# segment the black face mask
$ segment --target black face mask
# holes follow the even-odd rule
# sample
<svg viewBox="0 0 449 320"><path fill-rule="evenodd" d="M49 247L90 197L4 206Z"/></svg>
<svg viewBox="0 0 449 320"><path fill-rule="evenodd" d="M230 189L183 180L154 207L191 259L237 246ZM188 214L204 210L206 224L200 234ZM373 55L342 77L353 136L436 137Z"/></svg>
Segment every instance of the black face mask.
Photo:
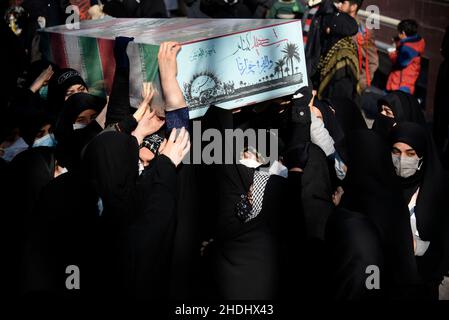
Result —
<svg viewBox="0 0 449 320"><path fill-rule="evenodd" d="M382 114L379 114L373 124L373 125L372 129L381 135L385 138L387 138L391 130L396 122L397 121L393 118L388 117Z"/></svg>

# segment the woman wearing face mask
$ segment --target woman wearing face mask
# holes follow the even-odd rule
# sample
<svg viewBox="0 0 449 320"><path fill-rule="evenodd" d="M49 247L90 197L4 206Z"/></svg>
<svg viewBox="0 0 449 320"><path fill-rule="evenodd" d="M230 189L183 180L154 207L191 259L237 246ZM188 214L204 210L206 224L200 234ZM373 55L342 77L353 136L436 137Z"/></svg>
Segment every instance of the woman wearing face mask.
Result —
<svg viewBox="0 0 449 320"><path fill-rule="evenodd" d="M46 112L42 112L37 114L31 115L24 118L20 121L20 133L23 138L28 145L33 148L38 147L56 147L57 143L53 132L55 119L50 113Z"/></svg>
<svg viewBox="0 0 449 320"><path fill-rule="evenodd" d="M176 57L181 47L177 42L165 42L161 44L158 54L158 60L162 91L166 104L164 110L149 109L154 91L151 83L143 83L142 96L143 100L134 114L130 113L131 108L129 96L129 59L126 52L128 44L134 38L116 37L114 48L114 56L116 64L114 79L106 115L106 131L116 130L115 131L131 133L138 137L139 147L139 175L138 183L146 181L148 176L153 174L155 161L160 154L160 147L164 137L169 135L173 128L189 128L189 113L182 92L176 79L177 71ZM175 242L173 250L172 276L171 289L174 298L180 298L193 297L192 288L197 283L198 263L197 246L199 239L197 222L196 189L191 187L195 180L195 171L194 166L185 164L177 168L177 198L183 205L176 208L176 217L179 222L176 227ZM136 124L143 122L154 129L150 135L144 134Z"/></svg>
<svg viewBox="0 0 449 320"><path fill-rule="evenodd" d="M343 193L342 182L346 174L347 168L345 162L346 154L344 137L345 139L345 135L335 115L335 111L327 101L314 100L311 106L311 113L312 123L310 127L311 129L311 141L322 149L326 156L329 174L331 179L331 187L332 201L337 206Z"/></svg>
<svg viewBox="0 0 449 320"><path fill-rule="evenodd" d="M337 300L407 299L416 297L416 287L419 283L417 270L413 255L413 244L409 224L409 215L404 201L401 196L401 191L396 179L388 147L384 140L372 131L366 130L353 132L348 138L348 171L345 180L345 191L340 204L335 212L329 219L326 229L326 242L329 255L328 265L332 271L330 285L332 293ZM379 272L378 289L369 290L366 284L368 275L367 271L369 266L377 267Z"/></svg>
<svg viewBox="0 0 449 320"><path fill-rule="evenodd" d="M260 156L250 147L246 150L236 150L224 140L223 154L231 155L233 160L240 155L240 160L225 164L225 157L220 158L221 163L202 166L200 170L201 180L199 184L204 201L201 201L203 236L204 241L202 251L205 283L210 291L208 298L241 299L271 299L279 296L279 289L289 287L289 280L296 285L303 274L291 272L299 259L291 252L298 242L302 243L304 232L298 237L292 236L303 228L301 200L296 196L301 193L301 182L302 170L308 158L308 144L301 144L297 139L291 143L283 159L285 170L273 170L273 165L268 172L261 170ZM219 130L223 137L226 129L234 129L233 114L229 111L211 105L202 120L202 128L206 130L212 128ZM295 206L283 209L286 202L295 198ZM285 212L281 219L277 212ZM306 121L298 125L305 125L309 129ZM288 173L288 179L281 172ZM279 267L286 268L283 273Z"/></svg>
<svg viewBox="0 0 449 320"><path fill-rule="evenodd" d="M406 121L416 123L425 126L425 119L420 105L417 99L410 94L400 91L393 91L378 101L378 107L379 113L375 121L374 121L372 129L379 133L382 136L387 139L390 131L394 124Z"/></svg>
<svg viewBox="0 0 449 320"><path fill-rule="evenodd" d="M410 212L410 222L414 246L414 252L420 274L424 281L429 287L429 298L438 299L438 287L442 279L443 274L449 269L448 261L449 257L449 221L447 213L449 209L446 199L449 191L449 179L447 174L443 169L437 155L431 147L432 143L428 134L420 125L408 122L398 123L392 130L390 139L392 148L391 153L393 164L401 182L402 190Z"/></svg>
<svg viewBox="0 0 449 320"><path fill-rule="evenodd" d="M53 127L54 119L50 114L43 112L23 115L18 122L17 140L11 145L3 150L2 157L9 161L13 160L17 154L29 148L42 147L55 147L57 143L53 133Z"/></svg>
<svg viewBox="0 0 449 320"><path fill-rule="evenodd" d="M316 128L313 132L313 137L316 143L323 143L320 141L325 141L323 131L326 130L332 140L333 144L334 150L331 154L327 155L330 159L330 167L332 175L340 180L343 180L345 175L344 168L345 166L344 161L346 154L344 143L345 134L336 117L335 111L330 104L326 101L315 100L311 108L313 113L313 118L316 117L314 120L315 123L313 127ZM317 124L323 122L324 127L318 127ZM334 185L338 185L338 181L334 178ZM326 152L330 153L331 151Z"/></svg>
<svg viewBox="0 0 449 320"><path fill-rule="evenodd" d="M53 146L55 141L52 136L46 136L46 131L48 131L48 125L52 123L52 116L48 111L48 106L44 97L40 96L39 92L42 88L46 88L47 84L53 73L53 66L47 62L43 61L38 61L31 64L28 71L24 86L17 91L11 102L10 114L5 117L11 119L16 119L16 121L9 121L7 127L11 128L11 136L14 136L14 131L18 129L15 141L11 144L6 141L1 146L0 156L4 157L7 161L11 161L15 155L24 150L29 146L33 146L35 138L44 138L37 142L36 146ZM37 137L41 131L43 136Z"/></svg>
<svg viewBox="0 0 449 320"><path fill-rule="evenodd" d="M65 101L71 96L77 93L89 93L88 87L86 83L79 72L73 69L69 68L65 68L63 69L57 70L48 83L48 90L47 97L49 105L50 111L57 115L63 107Z"/></svg>
<svg viewBox="0 0 449 320"><path fill-rule="evenodd" d="M165 297L169 286L169 264L175 223L176 191L176 168L189 149L188 135L184 129L177 135L174 131L159 150L160 154L154 161L151 172L138 179L139 138L154 133L151 125L142 118L133 135L117 131L104 132L93 139L85 148L79 166L49 183L42 193L35 211L34 228L30 234L25 248L22 281L24 292L46 292L76 294L75 290L68 292L65 286L65 273L58 272L73 264L84 270L82 296L90 298L123 296L127 293L133 297L144 298Z"/></svg>
<svg viewBox="0 0 449 320"><path fill-rule="evenodd" d="M55 147L57 143L51 129L52 129L52 125L49 123L41 127L32 145L32 147Z"/></svg>
<svg viewBox="0 0 449 320"><path fill-rule="evenodd" d="M366 123L358 107L352 100L345 98L335 98L331 100L333 101L313 99L313 105L311 108L314 120L312 133L313 141L319 145L328 140L328 144L333 142L334 152L328 155L328 163L330 175L332 179L332 185L333 191L332 200L337 206L344 192L344 180L347 169L347 164L346 137L350 136L354 130L362 130L367 128ZM326 130L329 134L330 139L326 137Z"/></svg>
<svg viewBox="0 0 449 320"><path fill-rule="evenodd" d="M55 137L58 143L56 151L58 160L61 165L69 170L78 164L80 159L80 153L84 146L95 136L103 130L103 128L99 121L95 121L96 117L105 106L106 100L102 98L85 93L77 93L72 96L65 102L64 107L56 123L55 133Z"/></svg>

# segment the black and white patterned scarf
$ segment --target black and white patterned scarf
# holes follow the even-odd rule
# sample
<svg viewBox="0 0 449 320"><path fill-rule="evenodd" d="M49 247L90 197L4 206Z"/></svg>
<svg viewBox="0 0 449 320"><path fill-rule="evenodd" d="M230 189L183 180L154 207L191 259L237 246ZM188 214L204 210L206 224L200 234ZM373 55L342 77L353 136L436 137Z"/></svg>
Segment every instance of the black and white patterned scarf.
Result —
<svg viewBox="0 0 449 320"><path fill-rule="evenodd" d="M238 218L244 223L248 222L258 216L262 209L264 194L266 185L270 177L270 173L262 171L255 171L254 174L253 183L250 188L248 194L242 194L241 199L236 206L236 213Z"/></svg>

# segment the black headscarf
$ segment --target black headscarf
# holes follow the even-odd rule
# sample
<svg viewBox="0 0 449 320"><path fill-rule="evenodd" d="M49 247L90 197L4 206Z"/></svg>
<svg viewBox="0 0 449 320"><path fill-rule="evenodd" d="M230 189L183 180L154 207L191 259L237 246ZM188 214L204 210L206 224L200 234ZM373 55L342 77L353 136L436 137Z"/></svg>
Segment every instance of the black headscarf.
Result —
<svg viewBox="0 0 449 320"><path fill-rule="evenodd" d="M406 122L397 124L392 130L391 135L391 144L398 142L408 143L417 153L419 157L423 157L423 164L420 170L413 176L405 179L401 179L407 202L413 194L411 188L415 191L419 185L420 188L416 210L418 228L420 235L424 240L433 238L434 230L438 228L437 223L445 213L448 212L448 206L445 198L449 181L446 173L443 169L438 156L434 150L430 135L419 125L415 123Z"/></svg>
<svg viewBox="0 0 449 320"><path fill-rule="evenodd" d="M239 1L235 4L230 4L222 0L200 0L200 8L201 12L213 18L253 18L254 12L257 6L255 6L248 1Z"/></svg>
<svg viewBox="0 0 449 320"><path fill-rule="evenodd" d="M425 127L426 122L422 111L418 101L415 97L407 93L400 91L393 91L378 101L378 115L373 124L373 130L374 130L387 139L389 135L390 131L394 124L406 121L417 123ZM381 114L382 109L382 105L386 105L393 111L394 119Z"/></svg>
<svg viewBox="0 0 449 320"><path fill-rule="evenodd" d="M14 204L14 211L20 212L24 217L28 216L31 212L42 188L54 177L55 165L55 160L53 152L53 148L43 147L28 149L15 157L8 167L9 189L11 196L9 200Z"/></svg>
<svg viewBox="0 0 449 320"><path fill-rule="evenodd" d="M27 150L17 155L10 163L6 169L5 175L2 177L1 182L4 188L0 197L2 201L2 222L5 227L2 229L3 240L7 241L2 251L8 261L5 271L12 280L14 285L10 290L14 293L19 288L17 279L24 280L23 274L20 278L15 274L20 271L20 256L22 253L23 245L29 234L29 231L36 227L34 217L36 205L41 193L44 188L54 177L55 162L53 154L52 148L42 147Z"/></svg>
<svg viewBox="0 0 449 320"><path fill-rule="evenodd" d="M320 6L312 21L310 28L307 45L305 49L306 62L307 66L307 74L312 78L314 78L316 73L322 51L323 46L322 45L323 21L326 16L336 13L336 9L331 0L324 0L320 5Z"/></svg>
<svg viewBox="0 0 449 320"><path fill-rule="evenodd" d="M56 71L50 80L48 86L48 99L50 107L53 112L58 113L62 109L65 99L65 95L67 90L72 86L77 84L82 85L87 89L88 87L78 71L70 68L65 68Z"/></svg>
<svg viewBox="0 0 449 320"><path fill-rule="evenodd" d="M417 258L418 266L420 273L424 279L432 281L438 285L449 268L449 222L447 196L449 193L449 176L443 169L436 151L434 143L429 133L419 125L415 123L404 122L397 125L392 129L391 140L392 144L399 141L406 143L413 147L417 152L419 156L423 156L423 164L420 170L413 176L405 179L401 179L403 190L407 203L418 187L420 188L416 204L415 211L417 227L421 239L425 241L430 241L430 245L424 256Z"/></svg>
<svg viewBox="0 0 449 320"><path fill-rule="evenodd" d="M398 142L405 143L413 147L417 153L418 157L424 157L427 161L427 135L425 130L418 125L410 122L404 122L393 127L390 136L390 140L391 146ZM403 190L405 202L409 202L411 198L416 191L422 181L422 178L424 169L422 167L421 170L417 171L414 175L407 178L399 177Z"/></svg>
<svg viewBox="0 0 449 320"><path fill-rule="evenodd" d="M21 289L26 292L46 292L50 291L54 294L66 294L65 275L57 270L64 270L69 265L76 265L83 269L83 289L81 296L89 296L93 288L102 290L101 295L105 296L109 293L108 280L104 281L103 277L110 278L115 270L109 260L105 259L105 249L101 244L105 241L105 237L98 223L98 198L85 181L74 171L70 171L50 181L42 190L30 220L30 224L22 257L23 261L22 266L23 271ZM76 292L78 298L81 292Z"/></svg>
<svg viewBox="0 0 449 320"><path fill-rule="evenodd" d="M419 157L427 156L427 134L425 129L419 125L415 123L411 122L402 122L393 127L391 134L391 143L393 144L399 142L405 143L413 147Z"/></svg>
<svg viewBox="0 0 449 320"><path fill-rule="evenodd" d="M328 101L322 100L314 100L314 106L319 109L322 115L324 124L329 133L332 137L335 143L340 142L344 137L344 133L336 116L336 112L331 109L332 107Z"/></svg>
<svg viewBox="0 0 449 320"><path fill-rule="evenodd" d="M322 50L321 52L324 56L332 47L332 46L342 39L349 36L354 36L358 31L358 26L356 20L346 13L336 12L335 13L325 16L323 20L322 31ZM326 32L327 28L329 28L330 32L328 35Z"/></svg>
<svg viewBox="0 0 449 320"><path fill-rule="evenodd" d="M124 220L129 212L133 211L133 201L128 201L128 196L133 194L133 184L137 176L138 146L134 138L126 134L114 132L105 132L92 141L86 148L81 164L81 170L72 170L51 181L44 190L40 198L35 216L35 224L25 258L30 285L39 280L38 284L54 279L55 289L66 290L62 278L66 276L56 271L72 263L84 270L84 288L81 296L95 296L110 297L123 295L123 269L125 240L124 233L127 226ZM40 255L44 256L36 260ZM115 279L112 283L111 278Z"/></svg>
<svg viewBox="0 0 449 320"><path fill-rule="evenodd" d="M108 15L117 18L128 18L127 13L125 9L125 7L122 1L112 0L108 0L110 1L105 1L103 9L103 12Z"/></svg>
<svg viewBox="0 0 449 320"><path fill-rule="evenodd" d="M394 114L395 122L400 122L407 121L414 122L420 124L425 124L425 119L418 100L413 96L409 94L402 91L393 91L388 94L382 98L378 100L378 109L380 113L382 110L382 104L390 107Z"/></svg>
<svg viewBox="0 0 449 320"><path fill-rule="evenodd" d="M397 122L409 121L424 125L425 121L424 116L418 101L415 97L410 94L406 93L402 91L394 91L379 101L379 107L381 107L381 103L386 103L392 110L395 116Z"/></svg>
<svg viewBox="0 0 449 320"><path fill-rule="evenodd" d="M336 114L331 108L332 108L328 100L320 100L316 99L314 102L314 106L320 110L323 119L324 125L329 132L334 142L334 146L339 155L344 162L347 159L345 143L345 134L340 125L337 119ZM331 168L334 166L333 160L329 163ZM333 177L334 183L338 181ZM333 176L333 174L334 170L331 170Z"/></svg>
<svg viewBox="0 0 449 320"><path fill-rule="evenodd" d="M107 14L114 17L119 18L168 18L166 7L163 0L139 0L141 1L133 0L110 0L104 2L104 6L103 11Z"/></svg>
<svg viewBox="0 0 449 320"><path fill-rule="evenodd" d="M95 121L93 121L83 129L74 130L73 125L78 115L85 110L90 109L96 110L98 112L103 108L106 102L105 99L85 93L77 93L72 96L65 102L63 110L56 124L55 133L55 137L58 142L57 147L57 159L61 166L66 167L70 170L77 166L80 161L80 154L85 145L95 136L102 131L102 127Z"/></svg>
<svg viewBox="0 0 449 320"><path fill-rule="evenodd" d="M366 123L357 105L351 100L347 98L335 98L331 101L327 100L314 100L314 106L320 110L323 116L323 121L326 127L333 139L335 144L334 145L341 158L346 161L347 157L345 137L350 135L354 130L362 130L367 128Z"/></svg>
<svg viewBox="0 0 449 320"><path fill-rule="evenodd" d="M264 141L259 139L264 137L258 135L256 136L255 145L247 146L244 147L251 147L256 149L260 146L265 146L265 150L257 150L267 161L270 156L270 146L273 144L278 146L278 154L281 154L285 146L284 141L276 134L269 130L279 128L279 106L271 103L266 109L260 112L256 112L254 109L246 108L240 112L233 115L233 123L235 127L244 131L249 130L267 130Z"/></svg>
<svg viewBox="0 0 449 320"><path fill-rule="evenodd" d="M401 189L397 181L391 158L391 152L384 140L374 132L367 130L353 132L348 139L348 153L349 159L347 175L345 179L345 191L340 206L348 210L361 213L369 217L372 222L376 225L385 254L385 262L388 268L388 279L400 284L409 284L416 280L417 272L413 254L412 237L410 230L409 214L406 204L403 200Z"/></svg>
<svg viewBox="0 0 449 320"><path fill-rule="evenodd" d="M353 100L346 98L333 98L330 102L331 106L335 111L335 115L339 124L345 135L349 135L352 131L359 130L367 129L367 126L359 107L357 105Z"/></svg>
<svg viewBox="0 0 449 320"><path fill-rule="evenodd" d="M87 145L82 157L82 163L83 171L87 178L94 188L103 202L105 211L116 216L123 215L130 209L130 205L129 201L134 192L136 181L138 174L139 147L136 139L126 134L113 131L102 133L96 137Z"/></svg>
<svg viewBox="0 0 449 320"><path fill-rule="evenodd" d="M36 114L32 117L25 117L20 120L20 135L31 148L37 135L43 126L49 124L53 126L55 122L55 117L50 113L45 111Z"/></svg>
<svg viewBox="0 0 449 320"><path fill-rule="evenodd" d="M100 228L97 232L102 237L98 241L101 245L104 258L103 264L110 265L106 274L110 275L104 279L113 276L116 280L116 284L112 285L111 289L119 294L123 294L124 287L127 285L124 272L126 259L132 254L127 248L126 233L130 220L134 218L136 207L135 195L136 191L136 182L138 175L138 161L139 147L137 141L134 137L127 134L114 131L107 131L96 136L86 147L82 153L80 176L84 183L101 205L103 209L99 211L100 217Z"/></svg>
<svg viewBox="0 0 449 320"><path fill-rule="evenodd" d="M57 121L55 131L55 136L59 143L61 142L74 131L73 126L79 114L86 110L91 109L100 112L105 105L106 104L106 100L97 96L85 93L76 93L70 97L65 101L63 109Z"/></svg>
<svg viewBox="0 0 449 320"><path fill-rule="evenodd" d="M201 185L204 189L204 197L207 203L202 203L205 217L211 225L208 233L214 240L213 245L208 247L206 258L210 264L210 271L219 297L227 299L245 299L249 297L264 299L273 298L277 288L279 272L277 256L278 256L276 236L277 212L281 211L285 202L281 200L287 190L284 177L270 176L262 190L253 185L257 192L251 191L252 196L263 192L263 202L261 211L256 217L246 222L242 221L240 213L242 201L248 194L251 186L256 180L256 174L254 170L234 162L233 164L222 164L204 165L201 169ZM203 119L202 128L213 128L218 130L223 134L226 129L233 129L234 125L232 112L211 105ZM222 154L229 154L234 151L232 143L225 141Z"/></svg>

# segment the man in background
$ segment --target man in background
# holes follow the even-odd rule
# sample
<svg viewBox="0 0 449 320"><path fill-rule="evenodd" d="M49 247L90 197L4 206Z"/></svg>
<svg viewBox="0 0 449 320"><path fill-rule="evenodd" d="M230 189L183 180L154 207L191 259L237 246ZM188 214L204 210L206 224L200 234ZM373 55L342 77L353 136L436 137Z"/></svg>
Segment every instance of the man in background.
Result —
<svg viewBox="0 0 449 320"><path fill-rule="evenodd" d="M346 0L344 1L340 0L337 6L340 12L344 12L348 14L356 20L358 25L358 33L353 37L355 42L357 43L359 66L359 86L362 93L366 88L370 87L375 73L379 65L379 59L374 37L373 33L360 21L357 18L357 14L363 3L363 0Z"/></svg>

